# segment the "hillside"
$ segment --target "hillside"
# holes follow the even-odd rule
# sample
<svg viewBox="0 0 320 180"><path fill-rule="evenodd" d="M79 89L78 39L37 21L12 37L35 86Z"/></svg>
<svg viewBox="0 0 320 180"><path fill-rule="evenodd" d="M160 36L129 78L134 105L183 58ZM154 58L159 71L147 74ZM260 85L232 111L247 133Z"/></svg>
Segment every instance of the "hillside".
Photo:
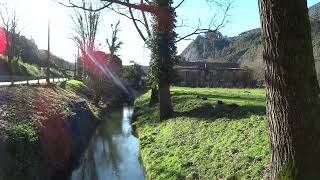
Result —
<svg viewBox="0 0 320 180"><path fill-rule="evenodd" d="M261 36L260 29L254 29L249 31L241 33L237 36L233 37L227 37L222 35L221 33L209 32L203 35L200 35L192 42L189 45L181 54L182 58L187 61L199 61L222 62L229 62L245 64L249 64L255 61L262 61L262 53ZM314 48L314 52L316 61L320 61L320 3L319 3L309 8L309 13L311 21L312 35Z"/></svg>
<svg viewBox="0 0 320 180"><path fill-rule="evenodd" d="M13 64L15 75L22 76L41 76L46 74L42 69L46 67L47 57L47 50L42 50L38 48L33 39L29 39L22 35L16 35L15 57ZM61 75L65 74L65 70L69 69L73 69L73 64L63 59L58 57L51 53L51 62L50 66L52 69L52 75ZM8 75L8 71L5 69L8 69L8 64L4 56L0 56L1 64L0 72L0 76Z"/></svg>

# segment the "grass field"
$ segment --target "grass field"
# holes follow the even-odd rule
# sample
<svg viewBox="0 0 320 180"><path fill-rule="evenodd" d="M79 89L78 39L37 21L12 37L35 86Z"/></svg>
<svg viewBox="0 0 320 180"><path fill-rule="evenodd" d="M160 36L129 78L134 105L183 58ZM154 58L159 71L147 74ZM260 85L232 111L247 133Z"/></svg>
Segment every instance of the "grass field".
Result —
<svg viewBox="0 0 320 180"><path fill-rule="evenodd" d="M150 96L150 92L146 93L136 100L135 105L135 115L137 118L134 124L138 127L139 138L141 146L141 156L146 172L147 179L267 179L269 160L268 130L265 112L265 91L260 89L249 90L239 89L184 88L183 88L176 87L171 88L174 111L174 118L161 122L158 119L158 106L148 107L148 101ZM216 105L218 100L222 101L223 105Z"/></svg>

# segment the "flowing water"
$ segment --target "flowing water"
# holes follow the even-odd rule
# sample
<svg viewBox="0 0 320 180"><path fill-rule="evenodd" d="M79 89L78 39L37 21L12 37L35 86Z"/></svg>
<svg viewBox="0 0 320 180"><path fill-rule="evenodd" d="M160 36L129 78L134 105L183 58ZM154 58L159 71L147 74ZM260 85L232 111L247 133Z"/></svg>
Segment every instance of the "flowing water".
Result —
<svg viewBox="0 0 320 180"><path fill-rule="evenodd" d="M144 171L139 159L139 143L137 138L132 135L131 128L130 119L134 109L130 107L124 107L123 109L117 110L113 110L106 115L103 122L102 121L91 141L89 146L80 163L80 166L72 172L72 180L144 180Z"/></svg>

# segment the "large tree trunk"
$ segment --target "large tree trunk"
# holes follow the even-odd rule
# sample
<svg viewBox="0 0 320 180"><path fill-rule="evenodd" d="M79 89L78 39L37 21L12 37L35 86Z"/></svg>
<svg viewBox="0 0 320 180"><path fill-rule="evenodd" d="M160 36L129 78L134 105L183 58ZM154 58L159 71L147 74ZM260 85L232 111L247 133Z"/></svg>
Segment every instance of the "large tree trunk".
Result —
<svg viewBox="0 0 320 180"><path fill-rule="evenodd" d="M265 73L267 93L267 114L269 122L270 143L271 153L271 166L270 179L320 179L320 137L319 91L314 62L313 52L310 29L310 25L306 0L260 0L259 2L264 49L263 58L266 64Z"/></svg>
<svg viewBox="0 0 320 180"><path fill-rule="evenodd" d="M167 119L171 117L173 113L171 102L170 87L169 83L165 82L159 83L159 88L158 92L159 96L160 116L160 120L162 120Z"/></svg>
<svg viewBox="0 0 320 180"><path fill-rule="evenodd" d="M82 81L83 79L84 70L84 66L82 61L80 57L77 59L77 78L75 79Z"/></svg>
<svg viewBox="0 0 320 180"><path fill-rule="evenodd" d="M152 36L150 42L151 57L150 68L151 79L152 83L157 83L159 90L158 94L159 98L160 114L160 120L164 120L170 118L172 115L173 110L172 109L170 91L170 84L174 78L174 71L173 67L175 63L175 59L176 51L175 41L176 35L174 31L174 23L175 13L173 8L171 7L172 1L168 0L156 0L155 3L157 9L154 13L154 18L153 31Z"/></svg>
<svg viewBox="0 0 320 180"><path fill-rule="evenodd" d="M149 107L153 106L154 105L159 102L158 94L158 90L157 86L153 87L151 90L151 94L149 103Z"/></svg>

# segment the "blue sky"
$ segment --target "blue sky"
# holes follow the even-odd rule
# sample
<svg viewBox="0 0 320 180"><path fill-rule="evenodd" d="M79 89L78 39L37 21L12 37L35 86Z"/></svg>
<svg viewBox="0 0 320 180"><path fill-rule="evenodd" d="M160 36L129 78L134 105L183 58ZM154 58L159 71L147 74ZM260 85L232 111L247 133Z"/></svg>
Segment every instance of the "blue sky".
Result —
<svg viewBox="0 0 320 180"><path fill-rule="evenodd" d="M258 0L233 0L232 7L230 11L229 22L225 27L220 30L224 35L231 36L235 36L245 31L260 27L260 22L258 4ZM186 0L186 2L178 12L180 14L184 14L185 18L190 20L193 16L193 20L196 21L199 17L205 21L208 22L214 14L213 10L206 7L206 3L200 3L199 4L200 0ZM309 7L315 4L320 0L307 0ZM204 21L202 24L206 24ZM206 0L201 0L204 1Z"/></svg>
<svg viewBox="0 0 320 180"><path fill-rule="evenodd" d="M227 27L223 29L223 33L229 35L227 36L232 36L237 35L241 32L260 27L260 21L258 8L258 4L257 0L235 0L234 3L234 7L232 10L231 15L232 13L231 19L230 17L231 22ZM307 0L308 4L309 7L319 2L319 0Z"/></svg>
<svg viewBox="0 0 320 180"><path fill-rule="evenodd" d="M11 6L15 8L19 17L19 23L22 34L29 38L33 38L39 47L43 49L47 48L47 28L48 18L51 22L52 41L51 48L53 53L70 61L74 61L74 56L77 51L74 43L70 40L72 24L70 17L73 11L55 3L50 0L7 0ZM105 39L111 35L110 24L121 20L121 31L118 37L125 43L119 52L124 64L128 64L132 60L145 65L149 64L149 51L135 30L132 21L111 12L103 12L100 27L97 38L99 44L101 44L100 49L107 51ZM224 28L220 30L224 35L231 36L235 36L242 32L256 28L260 26L257 0L234 0L233 7L230 12L229 22ZM218 11L213 6L209 7L205 0L185 0L185 2L177 11L178 17L178 21L177 25L181 25L182 19L184 26L189 26L177 29L178 34L183 35L193 31L193 27L197 27L199 18L201 21L202 27L206 28L208 23ZM192 41L182 41L177 44L179 53ZM308 0L308 5L310 6L320 1L318 0ZM216 22L219 22L220 16L216 15ZM180 2L180 0L176 0L175 3ZM66 2L69 0L60 0Z"/></svg>

